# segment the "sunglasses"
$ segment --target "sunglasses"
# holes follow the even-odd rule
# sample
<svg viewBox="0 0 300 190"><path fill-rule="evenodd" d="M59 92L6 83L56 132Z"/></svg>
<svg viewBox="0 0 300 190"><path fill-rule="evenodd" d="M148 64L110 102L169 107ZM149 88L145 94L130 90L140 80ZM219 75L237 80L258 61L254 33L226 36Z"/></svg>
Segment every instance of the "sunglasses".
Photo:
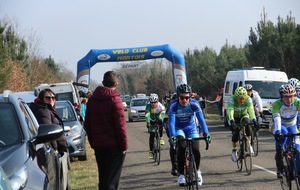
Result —
<svg viewBox="0 0 300 190"><path fill-rule="evenodd" d="M190 96L179 96L180 100L189 100Z"/></svg>
<svg viewBox="0 0 300 190"><path fill-rule="evenodd" d="M156 104L158 102L149 102L152 104Z"/></svg>
<svg viewBox="0 0 300 190"><path fill-rule="evenodd" d="M56 97L54 96L45 96L46 101L47 100L52 100L50 99L55 100L56 100Z"/></svg>

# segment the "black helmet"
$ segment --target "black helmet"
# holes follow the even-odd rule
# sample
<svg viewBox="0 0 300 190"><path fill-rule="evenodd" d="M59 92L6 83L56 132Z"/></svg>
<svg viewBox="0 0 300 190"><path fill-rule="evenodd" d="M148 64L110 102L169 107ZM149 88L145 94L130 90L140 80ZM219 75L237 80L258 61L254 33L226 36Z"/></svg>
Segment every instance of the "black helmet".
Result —
<svg viewBox="0 0 300 190"><path fill-rule="evenodd" d="M177 86L177 94L190 94L191 92L191 87L189 85L185 84L179 84L181 85Z"/></svg>

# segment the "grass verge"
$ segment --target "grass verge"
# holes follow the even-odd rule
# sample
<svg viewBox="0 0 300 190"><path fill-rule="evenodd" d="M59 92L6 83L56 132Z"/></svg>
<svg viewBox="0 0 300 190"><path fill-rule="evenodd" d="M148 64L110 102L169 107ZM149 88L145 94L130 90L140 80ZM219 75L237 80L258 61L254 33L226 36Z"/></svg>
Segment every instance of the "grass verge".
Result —
<svg viewBox="0 0 300 190"><path fill-rule="evenodd" d="M85 161L80 161L75 158L71 163L71 169L69 173L70 179L71 189L74 190L93 190L98 189L98 171L96 162L93 149L92 150L89 144L87 139L86 141L88 143L86 144L87 154L87 160Z"/></svg>

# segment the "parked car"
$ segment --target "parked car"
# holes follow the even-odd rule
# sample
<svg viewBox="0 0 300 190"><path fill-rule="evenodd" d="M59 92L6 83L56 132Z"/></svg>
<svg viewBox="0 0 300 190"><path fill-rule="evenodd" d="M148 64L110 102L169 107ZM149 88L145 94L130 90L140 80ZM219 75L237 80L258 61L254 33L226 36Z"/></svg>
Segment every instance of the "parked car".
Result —
<svg viewBox="0 0 300 190"><path fill-rule="evenodd" d="M127 111L128 117L129 122L131 122L135 120L145 120L145 112L146 106L149 102L149 98L132 98L129 107Z"/></svg>
<svg viewBox="0 0 300 190"><path fill-rule="evenodd" d="M13 189L42 189L46 190L51 189L69 189L68 162L67 164L68 153L61 155L55 152L51 147L50 142L59 138L63 132L61 126L53 124L47 124L39 125L34 115L28 105L19 97L10 91L6 90L0 96L0 164L7 176Z"/></svg>
<svg viewBox="0 0 300 190"><path fill-rule="evenodd" d="M56 101L56 110L58 114L62 119L64 124L66 137L69 145L69 154L70 158L78 157L78 160L83 161L87 159L86 150L86 133L81 123L80 118L81 118L76 112L74 107L70 101L64 100L62 101Z"/></svg>

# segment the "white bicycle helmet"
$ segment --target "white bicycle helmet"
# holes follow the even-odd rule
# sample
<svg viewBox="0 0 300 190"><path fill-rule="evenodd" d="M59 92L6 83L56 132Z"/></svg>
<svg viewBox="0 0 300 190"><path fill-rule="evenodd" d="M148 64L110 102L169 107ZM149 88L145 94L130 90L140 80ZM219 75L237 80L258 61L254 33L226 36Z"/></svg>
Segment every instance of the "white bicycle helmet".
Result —
<svg viewBox="0 0 300 190"><path fill-rule="evenodd" d="M159 98L158 99L158 95L153 93L154 94L151 94L149 99L151 103L152 102L157 102Z"/></svg>
<svg viewBox="0 0 300 190"><path fill-rule="evenodd" d="M253 88L251 84L247 84L243 87L248 91L251 91Z"/></svg>
<svg viewBox="0 0 300 190"><path fill-rule="evenodd" d="M293 87L295 88L300 85L298 84L300 83L298 79L294 78L290 78L288 81L288 85L289 84Z"/></svg>

